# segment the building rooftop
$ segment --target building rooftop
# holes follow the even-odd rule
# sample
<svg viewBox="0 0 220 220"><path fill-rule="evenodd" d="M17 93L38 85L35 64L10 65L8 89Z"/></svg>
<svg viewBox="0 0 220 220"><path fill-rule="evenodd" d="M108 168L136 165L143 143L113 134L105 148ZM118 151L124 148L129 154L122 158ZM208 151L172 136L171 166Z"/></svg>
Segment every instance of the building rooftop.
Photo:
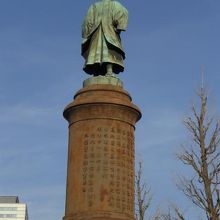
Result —
<svg viewBox="0 0 220 220"><path fill-rule="evenodd" d="M0 196L0 203L19 203L19 201L18 196Z"/></svg>

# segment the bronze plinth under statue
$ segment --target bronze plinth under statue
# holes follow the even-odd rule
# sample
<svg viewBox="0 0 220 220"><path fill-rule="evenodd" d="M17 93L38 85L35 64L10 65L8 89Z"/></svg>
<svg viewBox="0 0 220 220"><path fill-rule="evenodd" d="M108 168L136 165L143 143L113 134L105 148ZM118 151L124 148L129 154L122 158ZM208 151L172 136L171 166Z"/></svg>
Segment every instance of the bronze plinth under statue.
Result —
<svg viewBox="0 0 220 220"><path fill-rule="evenodd" d="M122 5L115 1L107 0L103 0L91 6L83 24L83 32L84 40L82 46L82 53L86 60L84 70L94 76L84 81L83 88L76 93L73 100L64 110L64 118L69 122L69 131L66 198L65 215L63 220L134 220L134 160L135 162L134 136L135 124L141 117L141 113L138 107L132 103L131 96L123 88L122 81L114 75L124 70L123 61L125 55L121 45L119 34L120 30L125 30L127 23L127 11Z"/></svg>

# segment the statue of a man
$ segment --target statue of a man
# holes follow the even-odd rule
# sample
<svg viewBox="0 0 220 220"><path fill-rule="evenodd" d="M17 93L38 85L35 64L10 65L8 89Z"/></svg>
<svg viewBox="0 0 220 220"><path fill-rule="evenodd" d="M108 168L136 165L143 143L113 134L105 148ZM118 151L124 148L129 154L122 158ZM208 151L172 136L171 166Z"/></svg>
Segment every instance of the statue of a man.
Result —
<svg viewBox="0 0 220 220"><path fill-rule="evenodd" d="M96 76L99 75L112 75L117 74L124 71L123 61L125 58L125 53L122 47L120 35L120 32L126 30L128 19L128 13L127 9L122 6L119 2L110 0L102 0L90 6L82 26L82 35L83 39L82 46L82 55L85 59L84 71L89 74Z"/></svg>

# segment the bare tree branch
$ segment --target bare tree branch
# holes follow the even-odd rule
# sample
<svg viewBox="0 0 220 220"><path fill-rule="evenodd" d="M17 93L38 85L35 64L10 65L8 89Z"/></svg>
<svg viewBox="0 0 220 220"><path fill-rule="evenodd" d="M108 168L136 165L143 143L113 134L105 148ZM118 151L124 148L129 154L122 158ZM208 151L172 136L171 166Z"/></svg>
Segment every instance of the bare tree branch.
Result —
<svg viewBox="0 0 220 220"><path fill-rule="evenodd" d="M206 90L202 88L197 92L200 102L199 109L198 111L194 105L192 107L192 113L193 117L187 117L184 122L184 124L191 135L194 144L190 147L184 147L183 152L178 155L178 159L186 165L192 168L195 174L195 176L191 178L179 178L178 187L192 202L204 211L206 215L208 220L219 220L220 214L220 202L219 198L220 184L220 122L215 122L214 117L208 118L207 114L208 110L207 101L208 103L208 98ZM176 212L177 219L181 220L181 216Z"/></svg>
<svg viewBox="0 0 220 220"><path fill-rule="evenodd" d="M137 200L136 205L136 220L144 220L145 214L147 210L151 204L152 198L151 191L149 187L147 187L146 182L145 184L142 180L143 175L142 170L142 162L140 161L138 165L139 166L138 169L137 173L135 177L135 182L136 200ZM156 218L154 219L156 220Z"/></svg>
<svg viewBox="0 0 220 220"><path fill-rule="evenodd" d="M182 213L179 208L175 205L171 205L170 209L169 209L168 213L164 214L161 214L161 220L185 220L185 219Z"/></svg>

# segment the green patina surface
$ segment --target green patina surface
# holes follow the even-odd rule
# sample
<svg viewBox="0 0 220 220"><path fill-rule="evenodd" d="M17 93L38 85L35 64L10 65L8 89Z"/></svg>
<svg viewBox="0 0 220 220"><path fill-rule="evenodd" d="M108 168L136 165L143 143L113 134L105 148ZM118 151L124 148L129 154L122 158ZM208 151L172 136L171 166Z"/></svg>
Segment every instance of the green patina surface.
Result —
<svg viewBox="0 0 220 220"><path fill-rule="evenodd" d="M123 49L120 36L120 32L126 30L128 21L128 13L127 9L122 6L119 2L110 0L102 0L91 5L85 18L82 27L82 55L85 59L84 71L89 74L96 76L109 74L110 75L113 73L117 74L124 71L124 66L123 61L125 58L125 53Z"/></svg>

